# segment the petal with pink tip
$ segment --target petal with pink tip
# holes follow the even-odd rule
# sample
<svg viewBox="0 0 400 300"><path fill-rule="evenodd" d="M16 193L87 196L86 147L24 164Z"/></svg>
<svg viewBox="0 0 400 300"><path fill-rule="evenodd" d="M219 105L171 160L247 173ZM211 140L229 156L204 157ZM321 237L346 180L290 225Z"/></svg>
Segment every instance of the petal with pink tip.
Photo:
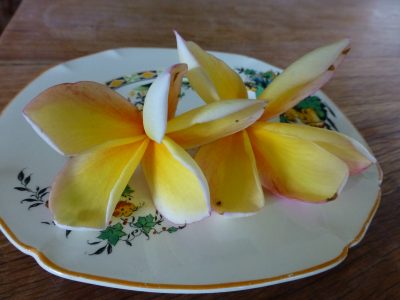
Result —
<svg viewBox="0 0 400 300"><path fill-rule="evenodd" d="M260 126L272 132L295 137L304 140L310 141L318 145L344 161L348 165L351 174L356 174L361 172L368 168L371 164L376 162L376 160L372 154L358 141L343 134L330 130L303 125L276 123L263 123L259 122L253 125L256 126Z"/></svg>
<svg viewBox="0 0 400 300"><path fill-rule="evenodd" d="M57 85L46 90L31 101L24 109L24 115L33 127L50 145L63 154L72 155L83 152L108 141L142 135L144 133L141 114L126 99L102 84L82 81L82 82Z"/></svg>

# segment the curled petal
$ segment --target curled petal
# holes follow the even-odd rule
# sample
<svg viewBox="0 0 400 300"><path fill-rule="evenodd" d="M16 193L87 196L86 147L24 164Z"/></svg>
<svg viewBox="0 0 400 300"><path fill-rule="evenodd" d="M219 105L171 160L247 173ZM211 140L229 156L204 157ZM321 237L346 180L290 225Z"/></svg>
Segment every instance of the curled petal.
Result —
<svg viewBox="0 0 400 300"><path fill-rule="evenodd" d="M24 109L24 116L41 137L60 153L68 155L77 154L108 141L142 135L144 133L141 114L124 98L104 85L93 82L80 82L57 85L46 90L31 101Z"/></svg>
<svg viewBox="0 0 400 300"><path fill-rule="evenodd" d="M262 114L264 110L265 102L254 100L225 100L211 103L185 113L169 121L167 127L167 135L184 148L191 148L203 145L246 128L255 122Z"/></svg>
<svg viewBox="0 0 400 300"><path fill-rule="evenodd" d="M294 137L274 132L258 126L252 126L247 130L253 147L262 183L269 190L279 195L290 198L311 202L320 202L332 200L340 193L346 182L349 174L348 166L338 158L321 147L309 141Z"/></svg>
<svg viewBox="0 0 400 300"><path fill-rule="evenodd" d="M240 76L221 60L208 53L203 50L196 44L192 42L187 42L175 31L179 58L182 63L188 64L188 71L187 76L192 86L204 101L208 103L219 100L226 99L234 99L247 98L247 91Z"/></svg>
<svg viewBox="0 0 400 300"><path fill-rule="evenodd" d="M186 64L176 64L170 68L171 76L169 92L168 99L168 120L174 117L175 115L179 99L179 95L181 90L182 80L188 69Z"/></svg>
<svg viewBox="0 0 400 300"><path fill-rule="evenodd" d="M312 94L321 88L333 75L336 69L350 49L350 43L348 39L344 39L337 42L317 49L307 54L293 63L268 86L258 98L268 100L268 106L262 118L263 119L268 119L277 115L289 109L306 97Z"/></svg>
<svg viewBox="0 0 400 300"><path fill-rule="evenodd" d="M343 134L330 130L303 125L299 125L278 123L263 123L260 122L253 125L256 126L260 126L269 131L281 134L286 135L313 142L328 151L342 160L348 165L351 174L356 174L361 172L368 168L371 164L376 162L376 160L372 154L358 141Z"/></svg>
<svg viewBox="0 0 400 300"><path fill-rule="evenodd" d="M154 143L150 143L143 160L142 164L145 176L149 186L155 206L168 220L178 224L191 223L202 219L210 215L209 198L209 192L207 182L202 172L190 155L180 147L167 137L160 144Z"/></svg>
<svg viewBox="0 0 400 300"><path fill-rule="evenodd" d="M147 147L149 140L143 136L134 138L114 141L104 144L75 157L71 158L57 177L53 185L49 200L49 206L54 216L56 223L62 227L69 228L101 229L107 226L115 207L121 196L124 189L129 181L140 161Z"/></svg>
<svg viewBox="0 0 400 300"><path fill-rule="evenodd" d="M245 130L242 131L201 147L196 155L195 159L206 176L210 188L211 202L212 209L220 214L235 215L246 215L250 213L254 213L264 206L264 196L258 173L252 148L247 134Z"/></svg>
<svg viewBox="0 0 400 300"><path fill-rule="evenodd" d="M163 138L165 133L167 120L172 117L175 113L178 101L182 78L187 69L186 65L182 64L176 64L159 75L157 79L153 83L147 93L143 109L144 128L147 134L150 138L158 143L160 143Z"/></svg>

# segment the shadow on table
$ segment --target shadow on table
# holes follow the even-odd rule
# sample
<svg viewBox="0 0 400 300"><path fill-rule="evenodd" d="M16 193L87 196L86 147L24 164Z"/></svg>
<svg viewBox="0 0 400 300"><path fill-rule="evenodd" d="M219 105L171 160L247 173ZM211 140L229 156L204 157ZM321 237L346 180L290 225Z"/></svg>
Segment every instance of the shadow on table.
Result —
<svg viewBox="0 0 400 300"><path fill-rule="evenodd" d="M22 0L0 0L0 34L1 34L13 15L18 7L21 1Z"/></svg>

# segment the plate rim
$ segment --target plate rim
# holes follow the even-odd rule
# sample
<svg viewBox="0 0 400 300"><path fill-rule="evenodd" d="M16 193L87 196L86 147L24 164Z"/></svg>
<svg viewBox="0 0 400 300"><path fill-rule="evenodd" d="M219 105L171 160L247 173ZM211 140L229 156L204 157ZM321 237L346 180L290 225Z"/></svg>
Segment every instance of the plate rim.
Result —
<svg viewBox="0 0 400 300"><path fill-rule="evenodd" d="M377 195L365 221L362 225L359 231L352 241L345 245L339 255L325 262L297 271L271 277L249 280L219 283L200 284L147 283L91 274L70 270L59 265L51 260L42 252L38 249L21 241L14 233L0 216L0 230L11 243L20 251L34 258L41 268L52 274L63 278L80 282L116 288L150 292L177 293L203 293L226 292L242 290L266 286L286 282L292 281L318 274L333 268L345 260L350 249L362 241L380 205L382 192L381 187L383 176L383 172L378 161L375 165L378 172L378 184ZM21 94L39 77L46 72L57 66L84 58L97 55L105 52L126 49L131 49L174 50L174 48L142 47L123 47L119 48L113 48L85 55L61 62L57 62L38 72L34 76L4 107L0 113L1 118L15 100ZM216 51L209 51L218 54L226 54L235 55L254 60L264 61L257 58L236 53ZM343 116L364 140L364 138L347 116L342 112ZM266 63L274 68L281 69L271 64ZM331 100L335 106L337 105Z"/></svg>
<svg viewBox="0 0 400 300"><path fill-rule="evenodd" d="M344 246L340 254L331 260L322 263L308 268L293 272L276 276L259 279L233 282L209 284L172 284L150 283L126 280L72 271L58 265L52 261L43 253L36 248L22 242L16 236L0 216L0 228L3 233L14 246L24 253L33 257L42 268L51 273L64 278L92 284L99 284L103 286L119 288L128 288L132 290L164 292L174 293L178 292L192 293L201 293L224 292L239 290L240 288L245 289L266 286L278 283L291 281L318 274L336 266L345 260L348 254L349 249L359 243L363 238L380 204L381 198L381 189L379 188L374 204L368 215L367 219L356 236L351 242ZM382 173L379 164L377 166L380 174Z"/></svg>

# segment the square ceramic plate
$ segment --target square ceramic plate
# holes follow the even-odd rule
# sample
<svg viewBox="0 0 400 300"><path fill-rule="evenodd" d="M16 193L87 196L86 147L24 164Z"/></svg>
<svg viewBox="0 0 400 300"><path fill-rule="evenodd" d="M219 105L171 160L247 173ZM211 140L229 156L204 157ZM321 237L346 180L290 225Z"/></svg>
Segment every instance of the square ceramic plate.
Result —
<svg viewBox="0 0 400 300"><path fill-rule="evenodd" d="M15 246L26 254L33 256L42 267L53 274L69 279L106 286L143 291L185 293L201 293L231 291L270 285L310 276L332 268L345 259L348 249L361 240L379 204L381 174L377 165L372 166L362 175L351 177L342 194L337 200L324 204L309 204L269 197L263 210L253 216L242 218L230 218L214 215L203 221L185 226L172 225L154 209L140 170L136 172L121 198L109 227L101 232L84 232L66 231L53 225L46 201L52 180L67 160L54 151L34 133L21 114L22 108L35 96L46 88L59 83L89 80L106 84L121 93L140 110L148 87L160 71L178 61L177 52L171 49L127 48L106 51L77 59L58 65L46 71L25 88L3 112L0 121L0 223L2 231ZM366 144L364 140L350 122L324 94L318 92L314 97L310 97L282 116L278 121L299 122L340 131ZM213 53L229 64L242 76L252 95L263 89L273 78L278 69L266 63L245 56L223 53ZM178 113L199 106L202 102L185 81Z"/></svg>

